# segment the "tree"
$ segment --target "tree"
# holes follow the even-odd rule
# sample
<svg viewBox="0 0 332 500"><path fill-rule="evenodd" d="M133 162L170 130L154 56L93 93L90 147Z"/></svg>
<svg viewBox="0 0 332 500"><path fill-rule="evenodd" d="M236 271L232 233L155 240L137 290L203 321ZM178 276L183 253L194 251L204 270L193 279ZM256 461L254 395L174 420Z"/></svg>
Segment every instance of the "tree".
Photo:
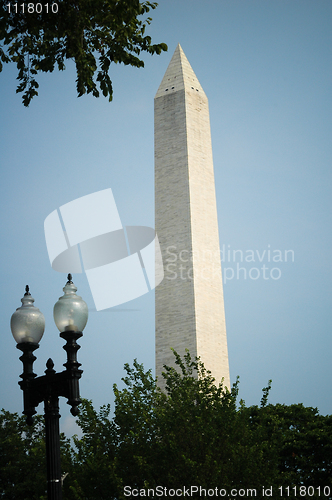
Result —
<svg viewBox="0 0 332 500"><path fill-rule="evenodd" d="M40 415L35 417L35 422L33 426L28 426L25 421L26 416L20 416L16 413L11 413L2 409L0 413L0 498L7 500L46 500L47 496L46 491L47 486L46 479L46 453L44 436L45 432L44 419ZM61 457L63 470L67 472L71 472L71 450L69 441L62 433L61 438Z"/></svg>
<svg viewBox="0 0 332 500"><path fill-rule="evenodd" d="M110 411L110 405L103 406L98 413L94 410L91 401L83 400L83 404L78 419L78 424L81 428L83 432L83 436L80 440L76 435L73 439L76 450L73 456L73 466L74 472L70 480L69 488L71 495L67 498L95 500L109 499L116 498L117 484L116 469L116 450L118 441L114 423L109 417Z"/></svg>
<svg viewBox="0 0 332 500"><path fill-rule="evenodd" d="M320 416L317 409L296 405L267 404L271 383L264 389L260 406L247 407L243 401L238 401L238 380L230 391L217 384L199 358L192 358L188 352L183 358L175 353L176 368L165 366L166 392L160 391L151 373L135 360L133 366L125 365L124 389L114 386L115 404L113 417L108 404L97 412L90 401L84 400L78 422L83 434L82 438L74 437L74 451L62 436L62 469L70 473L64 484L64 500L123 500L129 496L175 497L174 490L180 490L194 499L210 496L238 497L263 499L298 498L332 499L332 416ZM25 426L23 418L3 411L0 421L0 498L24 500L45 500L44 446L42 435L42 421L38 419L35 429Z"/></svg>
<svg viewBox="0 0 332 500"><path fill-rule="evenodd" d="M184 486L199 486L206 490L218 487L230 492L232 488L243 489L256 488L259 492L263 483L276 484L277 476L276 465L270 450L266 450L251 431L246 413L237 408L238 381L229 392L221 383L217 386L214 379L199 358L192 359L188 352L183 359L175 352L177 370L171 367L165 367L166 393L160 392L149 371L145 374L142 366L135 362L133 369L126 365L127 376L123 379L127 387L120 392L115 385L115 415L114 420L119 430L119 447L117 451L118 476L122 478L123 484L139 490L148 488L155 489L159 484L168 489L180 489ZM123 490L118 492L117 498L125 498Z"/></svg>
<svg viewBox="0 0 332 500"><path fill-rule="evenodd" d="M52 72L56 66L60 70L65 70L65 60L70 59L75 61L77 76L76 82L78 97L90 92L96 97L100 97L97 85L104 96L112 100L113 92L109 71L111 63L120 63L137 67L143 67L144 63L139 57L142 51L156 55L168 49L165 43L153 44L150 36L145 35L145 31L152 19L145 14L157 7L157 3L148 1L140 2L136 0L56 0L46 3L33 0L33 2L20 4L1 2L0 15L0 72L4 63L16 62L19 83L16 92L23 92L23 105L28 106L34 96L38 95L37 72Z"/></svg>
<svg viewBox="0 0 332 500"><path fill-rule="evenodd" d="M267 443L273 443L274 448L277 452L277 464L280 480L280 486L285 485L291 487L290 499L295 492L294 487L298 488L297 494L293 497L299 496L299 487L311 488L309 495L314 498L318 498L322 496L326 498L332 498L332 416L319 415L317 408L305 407L301 404L285 405L277 404L275 405L267 405L261 408L254 406L246 409L252 430L257 434L257 439L263 440ZM323 494L324 486L328 494ZM314 490L315 495L310 494Z"/></svg>
<svg viewBox="0 0 332 500"><path fill-rule="evenodd" d="M145 372L143 367L135 359L133 367L125 365L126 375L123 379L126 387L121 390L114 386L115 398L114 417L110 418L110 407L104 407L96 414L90 402L83 402L84 410L78 420L84 434L82 440L76 441L77 450L75 472L92 480L77 480L85 487L76 491L78 500L126 499L125 488L137 494L152 496L152 491L161 486L169 491L192 486L200 487L207 491L217 488L228 495L232 489L241 490L240 496L267 499L262 487L273 492L272 498L332 498L331 470L332 466L332 417L319 415L316 409L307 408L302 405L268 405L268 397L271 385L264 389L260 406L247 407L243 401L237 402L238 381L230 391L217 384L210 373L198 358L192 359L188 352L183 358L175 353L177 369L165 366L166 392L160 392L150 371ZM190 498L201 498L198 490Z"/></svg>

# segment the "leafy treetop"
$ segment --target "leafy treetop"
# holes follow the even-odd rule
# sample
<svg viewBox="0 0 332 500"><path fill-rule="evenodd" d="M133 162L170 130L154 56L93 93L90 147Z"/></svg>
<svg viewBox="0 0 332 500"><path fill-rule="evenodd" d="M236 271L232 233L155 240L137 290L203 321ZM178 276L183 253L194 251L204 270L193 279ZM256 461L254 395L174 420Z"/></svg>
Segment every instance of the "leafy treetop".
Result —
<svg viewBox="0 0 332 500"><path fill-rule="evenodd" d="M0 13L0 72L4 63L16 62L19 83L16 92L23 92L23 105L28 106L34 96L38 95L37 72L52 72L56 66L60 70L65 70L65 60L71 59L75 62L77 75L76 84L79 97L86 93L92 93L94 97L99 97L99 89L111 102L113 94L112 82L109 73L111 63L120 63L137 67L143 67L144 63L140 58L141 51L156 55L168 49L165 43L153 44L150 36L145 35L146 26L151 23L151 18L144 16L151 10L157 8L157 3L148 1L141 2L137 0L57 0L48 4L48 8L34 0L30 4L30 13L26 2L24 9L18 2L16 10L13 3L10 9L5 1L1 2ZM52 4L57 5L57 12L51 12ZM36 8L37 4L42 6L41 13L40 8Z"/></svg>

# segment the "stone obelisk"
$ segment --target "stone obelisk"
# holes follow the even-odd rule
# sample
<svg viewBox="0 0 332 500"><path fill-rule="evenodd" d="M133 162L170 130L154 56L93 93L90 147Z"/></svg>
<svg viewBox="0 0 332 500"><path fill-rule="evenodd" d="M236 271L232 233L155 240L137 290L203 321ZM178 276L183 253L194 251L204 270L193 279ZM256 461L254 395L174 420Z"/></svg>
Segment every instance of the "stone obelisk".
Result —
<svg viewBox="0 0 332 500"><path fill-rule="evenodd" d="M163 78L155 97L155 225L161 248L164 264L165 276L163 281L156 289L156 374L160 386L164 387L162 373L164 364L174 366L173 348L182 356L187 348L192 357L199 356L215 378L217 385L224 377L224 385L230 388L230 383L220 253L211 139L208 100L180 45L178 45Z"/></svg>

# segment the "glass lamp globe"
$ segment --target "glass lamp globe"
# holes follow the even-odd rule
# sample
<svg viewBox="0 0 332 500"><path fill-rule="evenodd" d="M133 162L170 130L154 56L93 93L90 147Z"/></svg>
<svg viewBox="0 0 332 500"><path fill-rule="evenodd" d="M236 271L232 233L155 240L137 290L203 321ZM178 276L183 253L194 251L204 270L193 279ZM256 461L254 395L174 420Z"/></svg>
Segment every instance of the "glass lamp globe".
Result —
<svg viewBox="0 0 332 500"><path fill-rule="evenodd" d="M69 273L67 283L63 289L64 295L55 303L53 314L55 323L60 332L71 331L77 331L82 332L88 320L88 308L86 303L80 296L76 295L77 288L72 281L72 277Z"/></svg>
<svg viewBox="0 0 332 500"><path fill-rule="evenodd" d="M29 287L26 285L26 292L24 296L21 300L22 306L16 309L11 318L11 330L14 338L18 344L23 343L39 343L43 335L45 328L45 320L44 316L40 311L40 310L33 305L34 299L29 292Z"/></svg>

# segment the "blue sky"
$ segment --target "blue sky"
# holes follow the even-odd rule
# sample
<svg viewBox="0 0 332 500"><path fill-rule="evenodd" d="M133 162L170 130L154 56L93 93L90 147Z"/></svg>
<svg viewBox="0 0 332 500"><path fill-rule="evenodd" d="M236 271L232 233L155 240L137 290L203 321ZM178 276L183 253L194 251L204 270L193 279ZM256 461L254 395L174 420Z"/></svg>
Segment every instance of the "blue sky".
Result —
<svg viewBox="0 0 332 500"><path fill-rule="evenodd" d="M138 69L114 65L110 70L115 92L113 102L88 96L76 99L74 66L70 61L65 72L41 75L39 95L26 110L16 92L16 68L7 65L0 76L1 257L0 270L2 289L1 316L0 406L12 411L22 412L22 395L17 383L22 367L9 326L10 316L19 305L25 285L29 284L36 304L46 317L46 331L36 354L35 371L39 376L45 369L45 361L51 356L58 371L66 357L52 317L53 306L62 292L67 276L52 270L46 249L43 226L46 216L60 206L82 196L111 187L123 225L144 225L154 227L153 99L177 44L181 45L209 100L221 249L225 247L224 288L231 380L240 375L240 396L249 404L258 404L269 379L273 380L270 401L289 404L301 402L308 406L318 407L322 414L332 413L331 376L331 159L332 3L326 0L161 0L148 31L154 41L168 43L169 51L159 56L144 56L145 69ZM113 401L112 383L121 383L124 364L135 359L154 370L154 292L107 311L91 312L78 356L84 370L80 394L92 400L96 407ZM85 274L76 274L74 281L90 309L95 309ZM62 427L69 433L74 429L68 407L61 400ZM255 262L233 260L232 250L241 250L244 256L254 252ZM285 250L292 250L287 262L273 262L272 257L280 254L274 250L279 250L284 260ZM242 270L237 274L237 264L246 269L247 277ZM263 278L262 265L269 269Z"/></svg>

